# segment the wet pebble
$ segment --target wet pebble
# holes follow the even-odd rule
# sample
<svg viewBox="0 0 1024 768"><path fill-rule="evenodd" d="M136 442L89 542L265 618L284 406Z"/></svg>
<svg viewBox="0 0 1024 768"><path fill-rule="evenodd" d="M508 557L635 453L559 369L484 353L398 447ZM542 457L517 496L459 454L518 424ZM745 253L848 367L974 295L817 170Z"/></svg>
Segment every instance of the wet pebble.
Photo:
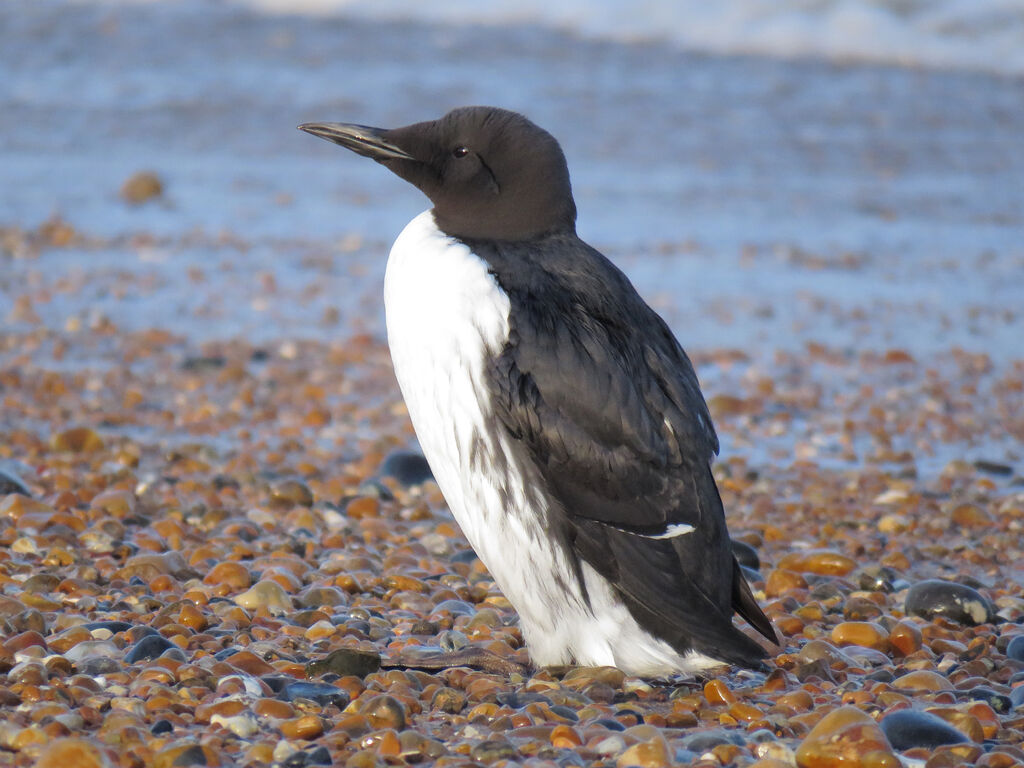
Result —
<svg viewBox="0 0 1024 768"><path fill-rule="evenodd" d="M377 652L350 648L342 648L333 651L325 657L308 663L306 667L307 677L314 677L330 673L343 677L350 675L362 677L377 671L381 664L381 657Z"/></svg>
<svg viewBox="0 0 1024 768"><path fill-rule="evenodd" d="M1013 702L1009 696L999 693L985 686L978 686L968 691L968 697L972 700L985 702L997 713L1001 715L1006 714L1014 707Z"/></svg>
<svg viewBox="0 0 1024 768"><path fill-rule="evenodd" d="M1007 658L1022 662L1024 662L1024 632L1011 638L1006 648L1006 654Z"/></svg>
<svg viewBox="0 0 1024 768"><path fill-rule="evenodd" d="M474 761L485 765L500 761L514 761L519 755L515 747L505 739L491 739L480 742L471 748L470 755Z"/></svg>
<svg viewBox="0 0 1024 768"><path fill-rule="evenodd" d="M406 726L406 710L402 703L392 696L386 695L379 695L371 698L362 703L359 710L361 714L367 717L372 727L379 729L388 728L398 731L404 730Z"/></svg>
<svg viewBox="0 0 1024 768"><path fill-rule="evenodd" d="M845 766L890 766L896 768L900 765L882 729L871 717L855 707L846 705L829 712L816 724L803 740L796 751L796 764L802 768L827 768Z"/></svg>
<svg viewBox="0 0 1024 768"><path fill-rule="evenodd" d="M344 689L325 683L296 681L283 684L278 694L278 698L284 701L290 702L300 699L308 699L323 705L333 704L343 709L349 702L349 696Z"/></svg>
<svg viewBox="0 0 1024 768"><path fill-rule="evenodd" d="M963 743L969 741L965 735L941 718L930 713L909 709L903 709L891 713L883 718L880 723L882 730L894 748L901 751L917 747L932 748L944 745Z"/></svg>
<svg viewBox="0 0 1024 768"><path fill-rule="evenodd" d="M928 619L939 616L959 622L966 625L977 625L990 622L992 618L989 603L977 590L966 585L939 579L930 579L918 582L911 586L906 595L905 608L906 613Z"/></svg>
<svg viewBox="0 0 1024 768"><path fill-rule="evenodd" d="M177 646L169 640L158 634L152 634L142 638L132 646L124 656L124 663L129 664L135 664L145 660L156 659L168 650L173 649L178 650Z"/></svg>
<svg viewBox="0 0 1024 768"><path fill-rule="evenodd" d="M269 579L263 579L245 592L236 596L234 602L244 608L255 611L262 609L273 615L281 615L294 610L291 599L280 584L276 581Z"/></svg>

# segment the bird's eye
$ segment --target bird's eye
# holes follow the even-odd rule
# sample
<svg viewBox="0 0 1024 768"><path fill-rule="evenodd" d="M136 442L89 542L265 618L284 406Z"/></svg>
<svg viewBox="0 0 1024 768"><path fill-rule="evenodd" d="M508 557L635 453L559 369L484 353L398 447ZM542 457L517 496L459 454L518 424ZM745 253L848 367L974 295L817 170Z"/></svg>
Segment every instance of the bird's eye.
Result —
<svg viewBox="0 0 1024 768"><path fill-rule="evenodd" d="M452 156L456 158L463 158L469 154L469 149L463 146L460 146L455 148L452 152Z"/></svg>

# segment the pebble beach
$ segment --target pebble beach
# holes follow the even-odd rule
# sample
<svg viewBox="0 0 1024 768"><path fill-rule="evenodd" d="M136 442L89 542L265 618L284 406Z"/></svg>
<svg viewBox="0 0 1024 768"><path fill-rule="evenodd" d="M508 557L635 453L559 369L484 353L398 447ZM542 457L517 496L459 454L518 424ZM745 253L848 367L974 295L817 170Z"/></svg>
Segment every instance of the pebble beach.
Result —
<svg viewBox="0 0 1024 768"><path fill-rule="evenodd" d="M922 38L922 61L896 61L883 44L831 57L814 50L696 49L685 40L614 34L594 23L497 17L458 24L393 3L382 17L343 8L286 10L271 3L46 3L0 6L0 317L0 766L436 766L870 768L1024 765L1024 80L1012 55L991 64ZM402 125L469 103L496 103L525 112L561 140L573 175L582 236L614 259L670 324L693 360L723 445L715 469L737 554L782 643L763 673L722 667L695 679L640 680L612 668L532 668L513 611L463 537L419 452L384 343L381 281L390 241L427 203L380 168L294 131L307 119ZM437 654L481 650L468 665L437 669ZM1013 33L1020 8L1009 2L992 50Z"/></svg>

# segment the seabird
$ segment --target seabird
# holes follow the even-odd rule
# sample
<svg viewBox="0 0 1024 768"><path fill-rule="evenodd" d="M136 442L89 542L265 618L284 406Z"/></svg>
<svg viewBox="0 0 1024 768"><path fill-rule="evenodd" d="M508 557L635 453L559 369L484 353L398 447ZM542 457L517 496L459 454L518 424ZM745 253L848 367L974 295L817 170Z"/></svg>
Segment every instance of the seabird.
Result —
<svg viewBox="0 0 1024 768"><path fill-rule="evenodd" d="M390 251L384 284L387 336L397 379L422 449L455 519L515 610L533 662L539 665L609 665L642 677L686 674L724 663L759 669L767 652L732 623L734 611L772 643L778 642L772 625L760 609L734 557L711 464L720 446L691 362L662 318L642 300L623 272L575 234L576 211L566 161L557 140L520 114L492 107L464 107L435 120L389 130L345 123L307 123L299 128L376 161L423 192L434 206L407 224Z"/></svg>

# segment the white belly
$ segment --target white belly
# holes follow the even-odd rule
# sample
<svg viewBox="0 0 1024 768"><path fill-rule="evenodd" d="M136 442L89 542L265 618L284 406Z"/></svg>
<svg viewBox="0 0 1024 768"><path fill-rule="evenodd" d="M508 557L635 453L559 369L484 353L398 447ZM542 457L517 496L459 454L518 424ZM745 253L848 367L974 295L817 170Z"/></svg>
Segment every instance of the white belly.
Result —
<svg viewBox="0 0 1024 768"><path fill-rule="evenodd" d="M586 564L582 565L590 603L584 600L564 551L544 531L545 494L526 479L536 475L518 462L504 432L492 416L485 379L485 364L502 349L509 335L510 302L482 261L465 246L440 232L429 210L411 221L397 239L388 258L384 292L388 340L396 376L424 454L452 512L472 546L516 611L533 660L540 665L571 663L617 666L634 674L659 674L691 670L718 663L697 654L681 655L640 628L613 593L611 585Z"/></svg>

